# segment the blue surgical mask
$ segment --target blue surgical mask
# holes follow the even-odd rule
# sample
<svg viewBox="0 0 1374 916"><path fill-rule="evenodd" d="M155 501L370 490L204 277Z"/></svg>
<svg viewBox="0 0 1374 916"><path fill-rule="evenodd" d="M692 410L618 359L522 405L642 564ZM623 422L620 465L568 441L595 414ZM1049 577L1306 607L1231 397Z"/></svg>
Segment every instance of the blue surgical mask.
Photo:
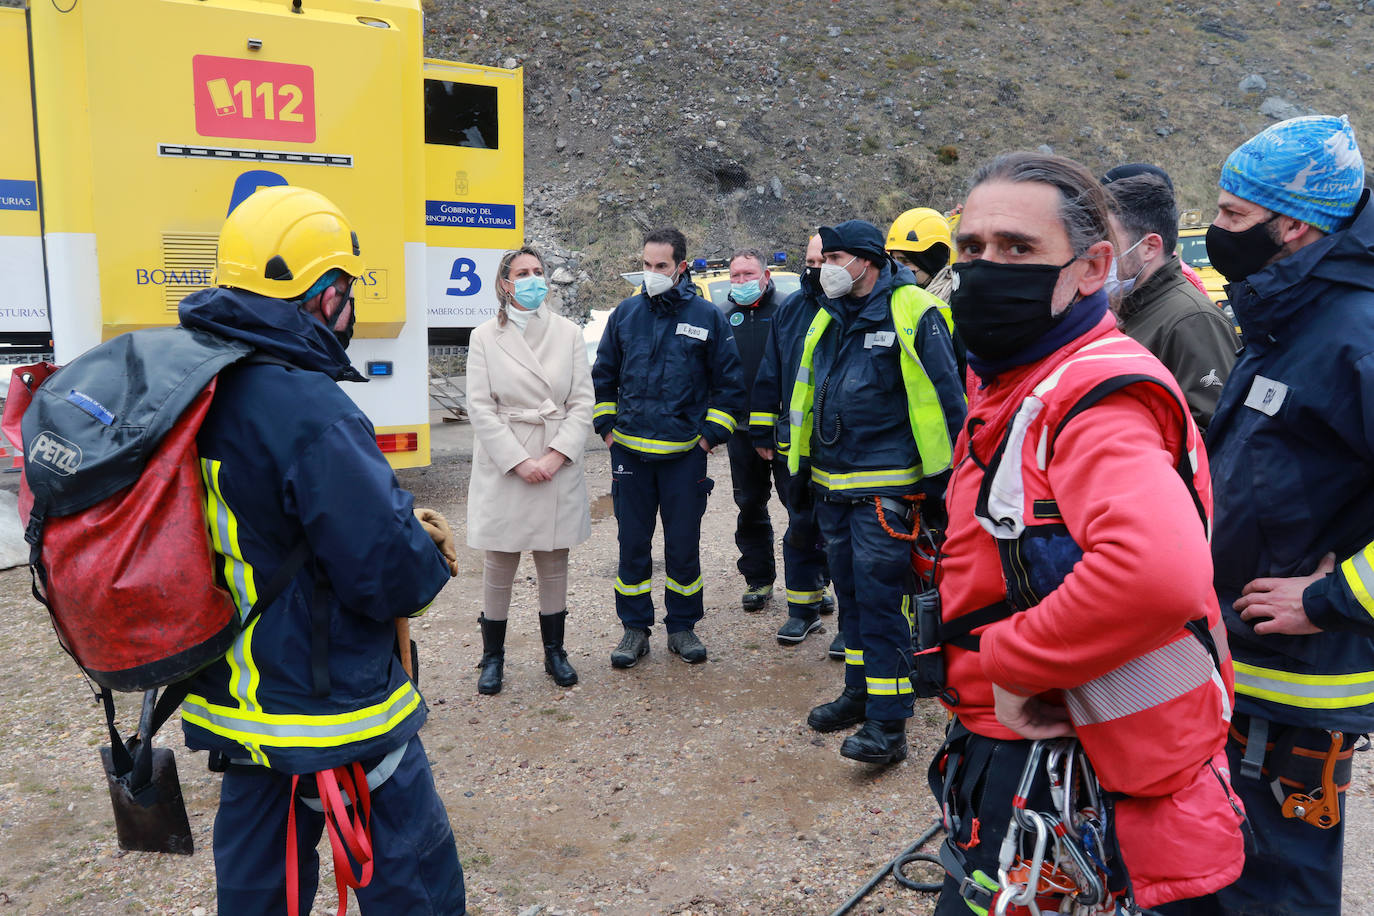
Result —
<svg viewBox="0 0 1374 916"><path fill-rule="evenodd" d="M515 279L513 297L520 307L529 311L533 311L539 308L546 296L548 288L543 277L538 275L532 275Z"/></svg>
<svg viewBox="0 0 1374 916"><path fill-rule="evenodd" d="M731 284L731 297L735 303L745 306L752 305L760 299L762 292L758 280L750 280L740 284Z"/></svg>

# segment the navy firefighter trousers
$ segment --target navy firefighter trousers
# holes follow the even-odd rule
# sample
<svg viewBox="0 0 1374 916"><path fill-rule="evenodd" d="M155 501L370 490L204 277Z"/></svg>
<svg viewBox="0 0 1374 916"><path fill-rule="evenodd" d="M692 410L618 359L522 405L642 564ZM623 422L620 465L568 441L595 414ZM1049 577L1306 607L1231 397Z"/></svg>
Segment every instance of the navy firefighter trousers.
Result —
<svg viewBox="0 0 1374 916"><path fill-rule="evenodd" d="M813 496L804 482L795 481L788 472L785 456L776 456L771 462L759 457L747 431L736 431L728 442L734 500L739 510L735 538L740 554L737 567L750 586L770 584L776 579L772 526L768 506L774 488L788 515L788 527L783 539L782 551L789 616L807 619L817 616L828 577L823 546L815 519Z"/></svg>
<svg viewBox="0 0 1374 916"><path fill-rule="evenodd" d="M882 526L872 497L817 496L816 515L825 542L831 577L835 590L846 651L845 686L867 691L866 718L877 720L909 719L913 713L910 598L915 586L910 564L910 543L892 536ZM895 511L885 511L885 520L895 533L911 534L911 521Z"/></svg>
<svg viewBox="0 0 1374 916"><path fill-rule="evenodd" d="M428 759L418 736L409 741L393 775L371 793L371 836L375 865L370 883L355 891L363 916L462 916L466 913L464 880L448 816L434 785ZM285 870L288 816L292 787L291 775L256 765L233 765L225 772L214 827L214 842L218 911L223 914L284 914L288 912ZM319 857L316 848L324 828L324 815L295 800L300 914L310 913L318 882Z"/></svg>
<svg viewBox="0 0 1374 916"><path fill-rule="evenodd" d="M664 528L665 592L665 628L669 634L694 628L704 615L703 588L699 553L701 522L714 481L707 476L707 453L695 443L688 452L665 459L648 459L616 442L611 448L613 506L618 523L619 561L615 590L616 611L623 625L649 631L654 621L651 543L658 515L662 516Z"/></svg>

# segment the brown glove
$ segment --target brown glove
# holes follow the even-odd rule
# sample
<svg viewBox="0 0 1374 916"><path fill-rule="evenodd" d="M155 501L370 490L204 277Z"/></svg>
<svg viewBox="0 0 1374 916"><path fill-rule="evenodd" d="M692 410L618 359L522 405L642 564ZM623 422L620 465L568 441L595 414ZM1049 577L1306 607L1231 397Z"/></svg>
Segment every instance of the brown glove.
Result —
<svg viewBox="0 0 1374 916"><path fill-rule="evenodd" d="M452 530L443 515L436 510L418 507L414 509L415 517L440 550L449 566L451 578L458 575L457 552Z"/></svg>

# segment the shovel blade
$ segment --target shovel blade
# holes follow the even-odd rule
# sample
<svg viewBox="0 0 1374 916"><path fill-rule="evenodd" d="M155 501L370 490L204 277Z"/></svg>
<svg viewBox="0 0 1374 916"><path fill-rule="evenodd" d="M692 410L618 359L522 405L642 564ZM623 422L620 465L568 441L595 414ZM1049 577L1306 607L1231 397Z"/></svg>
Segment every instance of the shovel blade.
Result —
<svg viewBox="0 0 1374 916"><path fill-rule="evenodd" d="M191 855L194 849L189 821L177 773L173 751L167 748L155 748L152 752L151 790L140 793L142 801L134 796L126 785L116 776L110 747L101 747L100 752L110 792L119 846L125 850Z"/></svg>

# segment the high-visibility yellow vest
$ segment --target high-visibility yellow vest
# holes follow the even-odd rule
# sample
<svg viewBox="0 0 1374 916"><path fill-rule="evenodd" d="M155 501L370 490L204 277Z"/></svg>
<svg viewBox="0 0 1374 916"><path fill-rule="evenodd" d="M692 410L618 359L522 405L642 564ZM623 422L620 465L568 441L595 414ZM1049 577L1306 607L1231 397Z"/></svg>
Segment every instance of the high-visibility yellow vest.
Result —
<svg viewBox="0 0 1374 916"><path fill-rule="evenodd" d="M938 474L951 466L952 446L944 413L936 390L916 353L915 344L917 324L929 309L940 309L943 303L917 285L901 285L891 295L891 310L900 350L900 363L912 433L921 458L920 477ZM832 321L830 313L821 307L807 330L800 364L789 402L789 418L792 429L792 446L788 454L789 472L797 474L802 458L809 458L813 422L814 390L814 354L817 344Z"/></svg>

